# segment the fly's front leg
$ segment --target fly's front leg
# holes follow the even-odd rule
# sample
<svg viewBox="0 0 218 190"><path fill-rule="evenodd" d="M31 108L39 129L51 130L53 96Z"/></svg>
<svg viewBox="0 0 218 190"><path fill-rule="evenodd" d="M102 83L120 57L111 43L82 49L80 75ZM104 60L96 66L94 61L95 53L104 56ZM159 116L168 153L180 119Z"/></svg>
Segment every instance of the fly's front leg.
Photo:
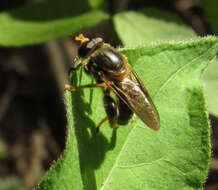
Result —
<svg viewBox="0 0 218 190"><path fill-rule="evenodd" d="M90 84L79 86L72 86L68 84L65 84L64 89L64 90L75 91L78 89L85 88L90 88L97 87L106 88L106 84L104 83L99 83L95 84ZM87 69L87 65L88 63L84 61L80 63L78 63L78 58L76 57L73 62L73 66L72 67L69 71L68 76L69 76L69 80L70 82L72 78L76 71L79 67L84 66L85 72Z"/></svg>
<svg viewBox="0 0 218 190"><path fill-rule="evenodd" d="M72 66L68 72L68 77L70 82L72 78L76 71L77 69L78 71L78 68L82 66L86 67L86 66L88 63L84 61L83 62L79 62L79 58L77 56L73 61L73 62Z"/></svg>

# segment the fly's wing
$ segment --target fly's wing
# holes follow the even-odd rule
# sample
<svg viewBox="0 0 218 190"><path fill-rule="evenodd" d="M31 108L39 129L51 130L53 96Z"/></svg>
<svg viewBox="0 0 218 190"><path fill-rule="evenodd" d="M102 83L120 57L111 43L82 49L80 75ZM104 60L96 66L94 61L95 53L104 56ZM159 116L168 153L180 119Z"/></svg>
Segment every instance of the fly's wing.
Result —
<svg viewBox="0 0 218 190"><path fill-rule="evenodd" d="M128 76L123 81L119 82L111 82L106 79L103 76L102 79L113 92L125 103L126 103L133 112L149 127L156 131L159 130L160 126L160 120L158 112L150 96L149 95L147 90L139 79L134 71L132 71L132 73L136 81L131 80Z"/></svg>

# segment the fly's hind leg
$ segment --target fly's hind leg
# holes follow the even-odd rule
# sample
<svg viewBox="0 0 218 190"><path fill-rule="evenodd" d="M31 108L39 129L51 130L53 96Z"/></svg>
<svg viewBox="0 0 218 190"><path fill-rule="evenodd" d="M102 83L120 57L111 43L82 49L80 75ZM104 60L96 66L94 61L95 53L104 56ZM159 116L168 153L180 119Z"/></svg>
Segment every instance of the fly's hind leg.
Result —
<svg viewBox="0 0 218 190"><path fill-rule="evenodd" d="M114 99L110 96L109 91L110 90L105 90L104 97L104 107L109 121L110 125L111 128L115 128L114 127L117 123L117 121L119 114L118 106Z"/></svg>
<svg viewBox="0 0 218 190"><path fill-rule="evenodd" d="M112 128L114 128L117 123L117 121L119 113L118 106L114 99L110 96L110 92L109 89L106 89L104 92L104 97L103 102L104 100L104 106L107 116L103 119L101 121L97 126L96 131L97 134L99 131L100 126L102 126L102 125L105 121L109 120L110 126Z"/></svg>
<svg viewBox="0 0 218 190"><path fill-rule="evenodd" d="M108 120L108 117L107 116L101 120L96 127L96 129L95 133L98 134L99 132L99 130L103 123Z"/></svg>

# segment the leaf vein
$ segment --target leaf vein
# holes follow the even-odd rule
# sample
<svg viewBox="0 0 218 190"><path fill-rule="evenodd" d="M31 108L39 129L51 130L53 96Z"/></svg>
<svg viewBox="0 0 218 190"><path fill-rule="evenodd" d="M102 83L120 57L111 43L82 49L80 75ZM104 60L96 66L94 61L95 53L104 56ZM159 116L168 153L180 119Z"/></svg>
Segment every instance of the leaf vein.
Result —
<svg viewBox="0 0 218 190"><path fill-rule="evenodd" d="M104 184L101 188L101 190L103 190L106 185L107 184L109 180L112 175L114 169L117 168L118 164L117 164L120 158L122 153L126 146L130 135L135 128L136 128L137 124L135 124L135 125L129 133L126 139L127 139L124 144L121 150L120 151L120 152L115 162L115 163L110 172L108 175L108 177L106 179Z"/></svg>
<svg viewBox="0 0 218 190"><path fill-rule="evenodd" d="M179 172L180 173L184 176L188 175L181 170L175 165L170 161L166 159L164 159L165 156L161 158L156 160L149 163L143 163L132 165L127 166L123 166L121 165L117 166L117 168L126 169L132 169L138 167L145 166L143 165L148 165L157 164L155 163L163 161L169 164L178 170Z"/></svg>
<svg viewBox="0 0 218 190"><path fill-rule="evenodd" d="M167 86L170 81L174 78L175 78L177 74L183 70L194 62L201 57L205 56L205 54L206 54L215 46L211 46L211 47L206 50L208 51L206 51L202 54L199 56L198 56L189 62L184 65L171 75L161 86L154 95L154 98L163 90L165 86Z"/></svg>
<svg viewBox="0 0 218 190"><path fill-rule="evenodd" d="M138 164L129 165L127 166L123 165L119 165L116 167L126 169L130 168L134 168L139 167L146 165L150 165L154 164L163 160L166 160L164 158L167 156L164 156L160 158L151 162L145 162Z"/></svg>

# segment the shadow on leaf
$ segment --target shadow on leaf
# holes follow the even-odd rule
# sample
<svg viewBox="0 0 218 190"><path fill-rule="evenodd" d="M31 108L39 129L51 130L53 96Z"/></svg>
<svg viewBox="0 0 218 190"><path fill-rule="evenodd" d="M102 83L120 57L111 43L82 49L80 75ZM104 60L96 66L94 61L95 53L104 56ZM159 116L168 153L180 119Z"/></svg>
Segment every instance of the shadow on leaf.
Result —
<svg viewBox="0 0 218 190"><path fill-rule="evenodd" d="M79 155L80 165L80 169L84 187L84 190L97 189L95 175L95 170L100 167L101 164L104 160L106 152L113 149L116 143L116 129L114 129L111 138L110 143L101 132L96 136L96 124L90 119L88 115L92 113L90 103L86 103L82 100L83 94L83 90L79 90L72 93L73 111L72 109L74 120L74 128L78 144ZM75 86L77 83L76 75L72 81L72 85ZM93 89L90 90L90 96L93 97L92 93ZM80 80L82 72L80 72Z"/></svg>

